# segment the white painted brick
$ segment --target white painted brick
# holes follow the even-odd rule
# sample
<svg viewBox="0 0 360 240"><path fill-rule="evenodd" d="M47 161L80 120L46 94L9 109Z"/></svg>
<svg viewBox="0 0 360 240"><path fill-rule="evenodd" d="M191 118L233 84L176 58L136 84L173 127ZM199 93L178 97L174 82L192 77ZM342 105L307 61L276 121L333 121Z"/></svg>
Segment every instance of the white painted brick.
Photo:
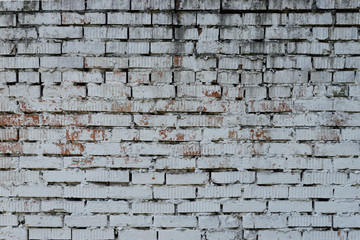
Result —
<svg viewBox="0 0 360 240"><path fill-rule="evenodd" d="M179 204L178 204L177 208L179 213L194 213L201 212L199 213L214 212L219 212L220 210L220 204L212 201L197 201L193 202L183 202Z"/></svg>
<svg viewBox="0 0 360 240"><path fill-rule="evenodd" d="M305 184L322 184L326 185L331 184L346 184L348 181L348 176L346 173L332 172L310 172L306 171L305 173L304 171L302 178L302 182Z"/></svg>
<svg viewBox="0 0 360 240"><path fill-rule="evenodd" d="M166 183L169 185L177 185L202 184L206 184L209 180L209 174L205 173L188 173L184 174L166 174Z"/></svg>
<svg viewBox="0 0 360 240"><path fill-rule="evenodd" d="M156 240L157 238L157 233L156 231L148 230L124 230L120 231L119 229L118 234L119 238L122 239L127 239L131 240L142 239Z"/></svg>
<svg viewBox="0 0 360 240"><path fill-rule="evenodd" d="M333 219L333 226L337 228L358 228L359 224L360 224L360 220L359 216L334 216Z"/></svg>
<svg viewBox="0 0 360 240"><path fill-rule="evenodd" d="M216 198L225 198L240 197L242 194L242 186L240 185L231 185L229 186L216 186L198 187L197 190L198 190L197 195L198 198L209 198L213 199Z"/></svg>
<svg viewBox="0 0 360 240"><path fill-rule="evenodd" d="M129 172L121 171L99 171L90 170L86 171L86 181L91 182L118 182L122 183L129 182Z"/></svg>
<svg viewBox="0 0 360 240"><path fill-rule="evenodd" d="M134 98L144 99L149 98L171 98L175 97L175 88L172 86L137 86L132 88Z"/></svg>
<svg viewBox="0 0 360 240"><path fill-rule="evenodd" d="M215 172L211 173L211 180L215 183L222 184L227 183L225 184L232 183L238 183L236 182L243 183L251 183L255 181L255 172L245 171L243 172Z"/></svg>
<svg viewBox="0 0 360 240"><path fill-rule="evenodd" d="M270 212L311 212L312 210L312 204L311 202L291 201L287 201L281 200L283 201L269 201L269 205L268 207Z"/></svg>
<svg viewBox="0 0 360 240"><path fill-rule="evenodd" d="M110 226L122 226L141 227L147 227L152 226L152 216L136 215L132 216L124 215L111 215L110 218Z"/></svg>
<svg viewBox="0 0 360 240"><path fill-rule="evenodd" d="M280 232L268 230L262 230L258 232L258 240L273 239L300 239L301 237L301 233L297 231Z"/></svg>
<svg viewBox="0 0 360 240"><path fill-rule="evenodd" d="M277 186L261 187L253 185L254 186L248 186L244 187L244 198L250 198L254 199L257 198L261 199L266 198L287 198L288 196L288 187L282 186Z"/></svg>
<svg viewBox="0 0 360 240"><path fill-rule="evenodd" d="M159 227L168 227L166 228L173 227L185 227L189 228L196 227L197 225L197 220L195 216L155 216L154 219L154 226Z"/></svg>
<svg viewBox="0 0 360 240"><path fill-rule="evenodd" d="M81 42L68 41L62 44L62 53L86 55L101 55L105 53L105 43L97 42L89 42L91 41Z"/></svg>
<svg viewBox="0 0 360 240"><path fill-rule="evenodd" d="M87 24L105 24L106 22L106 15L103 13L86 13L82 14L71 12L63 12L61 15L62 18L61 23L65 25L70 24L82 25Z"/></svg>
<svg viewBox="0 0 360 240"><path fill-rule="evenodd" d="M115 239L115 236L114 229L73 229L72 232L72 238L78 239L81 240L86 240L105 239Z"/></svg>
<svg viewBox="0 0 360 240"><path fill-rule="evenodd" d="M321 213L337 213L358 212L359 208L358 204L355 202L315 202L315 211Z"/></svg>
<svg viewBox="0 0 360 240"><path fill-rule="evenodd" d="M39 27L39 36L42 38L59 39L78 38L82 38L82 28L80 27L50 27L43 26Z"/></svg>
<svg viewBox="0 0 360 240"><path fill-rule="evenodd" d="M143 203L133 203L132 208L132 212L135 213L173 213L175 212L175 208L174 204L170 203L154 202L145 202Z"/></svg>
<svg viewBox="0 0 360 240"><path fill-rule="evenodd" d="M246 201L248 200L244 200L242 201L230 201L223 203L223 211L226 212L261 212L265 211L266 207L266 202L265 202L254 200Z"/></svg>
<svg viewBox="0 0 360 240"><path fill-rule="evenodd" d="M53 239L71 239L71 229L67 228L60 229L46 228L33 228L29 229L29 238L32 239L48 239L46 238Z"/></svg>
<svg viewBox="0 0 360 240"><path fill-rule="evenodd" d="M289 190L289 198L294 199L299 199L318 198L331 198L333 195L333 188L329 187L290 187Z"/></svg>
<svg viewBox="0 0 360 240"><path fill-rule="evenodd" d="M1 215L0 218L0 226L17 226L18 224L18 217L13 215Z"/></svg>
<svg viewBox="0 0 360 240"><path fill-rule="evenodd" d="M19 240L22 239L26 239L27 237L27 230L24 228L2 228L0 234L0 238L7 239L15 239Z"/></svg>
<svg viewBox="0 0 360 240"><path fill-rule="evenodd" d="M63 227L63 218L60 216L46 216L32 215L29 215L25 216L25 225L29 226L30 227Z"/></svg>
<svg viewBox="0 0 360 240"><path fill-rule="evenodd" d="M245 215L243 218L243 227L248 229L252 229L273 228L285 228L287 224L287 220L286 216L282 215L272 215L274 216L268 215L263 216L249 215Z"/></svg>
<svg viewBox="0 0 360 240"><path fill-rule="evenodd" d="M86 206L86 208L85 208L87 212L96 213L125 213L129 212L129 205L127 202L123 201L87 201Z"/></svg>
<svg viewBox="0 0 360 240"><path fill-rule="evenodd" d="M84 38L88 40L92 40L95 39L100 40L119 39L127 39L128 35L127 28L125 27L112 27L102 26L100 27L84 27Z"/></svg>
<svg viewBox="0 0 360 240"><path fill-rule="evenodd" d="M165 180L165 176L163 173L159 173L153 172L155 173L133 173L131 174L132 178L132 183L135 184L164 184Z"/></svg>
<svg viewBox="0 0 360 240"><path fill-rule="evenodd" d="M2 199L0 202L0 208L2 212L14 212L29 213L40 212L40 201L33 200L13 199Z"/></svg>
<svg viewBox="0 0 360 240"><path fill-rule="evenodd" d="M346 238L347 234L346 232L338 231L307 231L303 233L303 239L330 239L328 240L333 239Z"/></svg>
<svg viewBox="0 0 360 240"><path fill-rule="evenodd" d="M94 226L92 227L101 226L106 226L107 224L107 216L103 215L99 215L95 216L65 216L64 220L64 224L67 226L72 227L89 227Z"/></svg>
<svg viewBox="0 0 360 240"><path fill-rule="evenodd" d="M303 215L299 216L289 216L288 219L288 226L301 227L331 227L332 223L332 217L330 216L312 216Z"/></svg>
<svg viewBox="0 0 360 240"><path fill-rule="evenodd" d="M199 228L204 229L218 228L220 224L220 220L219 220L218 216L199 216L198 218L198 222Z"/></svg>
<svg viewBox="0 0 360 240"><path fill-rule="evenodd" d="M44 212L56 212L75 213L80 213L84 211L84 202L82 201L68 201L63 199L61 200L43 200L41 203L41 211Z"/></svg>
<svg viewBox="0 0 360 240"><path fill-rule="evenodd" d="M289 173L285 172L283 173L263 172L258 172L256 176L257 182L259 184L296 184L300 182L300 173L293 172Z"/></svg>
<svg viewBox="0 0 360 240"><path fill-rule="evenodd" d="M170 230L160 230L159 233L159 240L176 240L187 239L200 240L201 238L201 232L198 230L186 230L182 231Z"/></svg>

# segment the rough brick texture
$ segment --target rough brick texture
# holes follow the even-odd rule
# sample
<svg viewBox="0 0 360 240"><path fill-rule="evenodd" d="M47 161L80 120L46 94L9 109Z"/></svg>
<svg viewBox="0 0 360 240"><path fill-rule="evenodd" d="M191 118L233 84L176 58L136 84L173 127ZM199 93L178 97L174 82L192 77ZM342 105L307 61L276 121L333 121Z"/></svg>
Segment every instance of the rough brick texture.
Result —
<svg viewBox="0 0 360 240"><path fill-rule="evenodd" d="M0 239L32 239L207 240L264 240L282 239L343 240L360 239L360 85L359 0L82 0L0 1Z"/></svg>

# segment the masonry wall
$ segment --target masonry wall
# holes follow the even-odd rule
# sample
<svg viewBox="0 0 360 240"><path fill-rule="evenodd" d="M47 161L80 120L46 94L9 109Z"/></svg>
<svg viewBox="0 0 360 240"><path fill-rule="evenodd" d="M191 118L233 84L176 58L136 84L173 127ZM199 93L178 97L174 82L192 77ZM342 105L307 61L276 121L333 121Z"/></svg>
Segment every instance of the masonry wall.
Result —
<svg viewBox="0 0 360 240"><path fill-rule="evenodd" d="M132 0L50 0L46 1L0 1L0 239L91 239L150 240L327 239L360 239L359 199L360 195L360 100L360 45L359 41L360 1L353 0Z"/></svg>

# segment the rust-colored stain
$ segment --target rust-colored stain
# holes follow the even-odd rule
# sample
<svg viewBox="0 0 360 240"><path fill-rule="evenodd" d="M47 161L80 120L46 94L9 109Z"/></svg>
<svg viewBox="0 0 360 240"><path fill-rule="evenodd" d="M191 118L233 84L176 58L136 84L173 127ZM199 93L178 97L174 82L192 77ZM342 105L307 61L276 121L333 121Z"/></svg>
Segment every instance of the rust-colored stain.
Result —
<svg viewBox="0 0 360 240"><path fill-rule="evenodd" d="M139 120L139 124L141 125L148 126L149 124L149 119L151 119L147 116L143 116L142 119Z"/></svg>
<svg viewBox="0 0 360 240"><path fill-rule="evenodd" d="M219 91L203 91L203 94L208 97L221 97L221 92Z"/></svg>
<svg viewBox="0 0 360 240"><path fill-rule="evenodd" d="M167 135L169 132L169 130L160 130L159 133L160 136L162 140L163 140L167 139L168 135Z"/></svg>
<svg viewBox="0 0 360 240"><path fill-rule="evenodd" d="M60 149L60 154L63 155L80 155L84 153L84 148L83 144L79 143L55 143Z"/></svg>
<svg viewBox="0 0 360 240"><path fill-rule="evenodd" d="M113 103L111 106L111 111L116 112L132 112L133 104L129 102L130 103Z"/></svg>
<svg viewBox="0 0 360 240"><path fill-rule="evenodd" d="M196 156L201 154L201 151L199 147L195 146L185 146L183 147L183 151L182 155L185 156Z"/></svg>
<svg viewBox="0 0 360 240"><path fill-rule="evenodd" d="M23 115L19 114L1 114L0 117L0 125L7 126L38 126L40 122L40 115L36 114L27 114Z"/></svg>
<svg viewBox="0 0 360 240"><path fill-rule="evenodd" d="M238 133L238 131L236 130L229 130L228 134L228 138L231 139L238 139L239 138Z"/></svg>
<svg viewBox="0 0 360 240"><path fill-rule="evenodd" d="M107 140L105 136L105 130L103 129L89 129L88 132L90 132L90 137L93 141L102 140L102 141Z"/></svg>
<svg viewBox="0 0 360 240"><path fill-rule="evenodd" d="M23 148L23 143L21 142L0 142L0 153L20 154L22 154L24 153Z"/></svg>
<svg viewBox="0 0 360 240"><path fill-rule="evenodd" d="M68 130L67 128L66 133L66 139L71 141L75 141L80 139L79 138L80 131L72 130Z"/></svg>
<svg viewBox="0 0 360 240"><path fill-rule="evenodd" d="M176 135L176 140L179 141L183 141L185 137L184 134L179 133L177 134Z"/></svg>
<svg viewBox="0 0 360 240"><path fill-rule="evenodd" d="M271 104L265 103L261 103L261 106L264 111L282 112L292 112L292 108L288 104L284 102L279 102L281 103L269 103Z"/></svg>
<svg viewBox="0 0 360 240"><path fill-rule="evenodd" d="M175 67L179 67L183 65L183 57L181 56L174 56L173 59L173 66Z"/></svg>
<svg viewBox="0 0 360 240"><path fill-rule="evenodd" d="M268 130L258 129L252 129L250 130L251 134L251 139L254 140L270 140L272 139L265 134L268 134Z"/></svg>

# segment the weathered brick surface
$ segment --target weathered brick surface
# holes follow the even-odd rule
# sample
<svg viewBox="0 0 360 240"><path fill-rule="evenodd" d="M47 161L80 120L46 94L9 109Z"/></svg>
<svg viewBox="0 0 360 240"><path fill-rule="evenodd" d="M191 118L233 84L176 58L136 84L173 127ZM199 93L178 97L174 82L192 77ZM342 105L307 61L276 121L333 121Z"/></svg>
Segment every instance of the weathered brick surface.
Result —
<svg viewBox="0 0 360 240"><path fill-rule="evenodd" d="M349 239L360 239L359 199L360 195L360 48L359 37L360 17L358 0L122 0L26 0L0 1L0 239L117 239L182 240Z"/></svg>

